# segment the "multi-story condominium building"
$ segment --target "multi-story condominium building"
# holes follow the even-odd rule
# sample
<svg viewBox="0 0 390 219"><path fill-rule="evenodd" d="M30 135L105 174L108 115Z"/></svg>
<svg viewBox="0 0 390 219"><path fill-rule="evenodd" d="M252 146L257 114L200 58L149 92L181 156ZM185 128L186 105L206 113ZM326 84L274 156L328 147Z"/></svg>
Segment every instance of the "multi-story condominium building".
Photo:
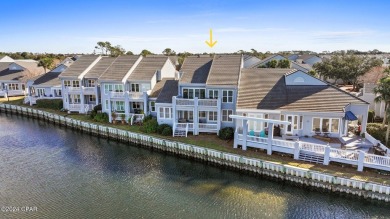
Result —
<svg viewBox="0 0 390 219"><path fill-rule="evenodd" d="M131 124L134 118L142 119L144 115L150 114L155 108L153 99L154 97L151 98L151 103L149 103L149 94L157 95L152 91L156 84L160 84L160 81L166 78L174 78L176 74L175 66L167 56L154 56L150 57L136 56L119 56L98 80L101 85L102 107L102 111L109 114L110 121L112 121L112 111L117 115L116 119L120 120L123 113L127 122L130 119Z"/></svg>
<svg viewBox="0 0 390 219"><path fill-rule="evenodd" d="M36 104L37 99L62 99L62 89L61 82L58 77L59 75L73 63L73 61L68 61L60 64L49 72L35 77L27 80L27 95L24 102L31 105Z"/></svg>
<svg viewBox="0 0 390 219"><path fill-rule="evenodd" d="M215 55L214 57L204 56L195 56L186 58L179 73L179 81L171 80L167 80L161 90L156 100L156 109L158 122L172 125L174 130L174 136L185 136L189 131L196 135L202 132L206 132L217 133L221 128L228 127L234 127L234 121L228 116L235 113L235 106L237 94L237 86L241 69L243 66L243 59L241 55Z"/></svg>
<svg viewBox="0 0 390 219"><path fill-rule="evenodd" d="M94 108L93 107L99 104L99 98L100 92L98 84L98 79L112 63L116 59L112 57L105 57L93 55L85 55L78 58L75 62L59 75L61 82L63 98L63 104L65 109L71 112L86 113Z"/></svg>
<svg viewBox="0 0 390 219"><path fill-rule="evenodd" d="M28 60L24 61L22 60L14 61L10 58L6 56L1 59L5 61L0 61L0 97L26 95L26 84L27 80L36 76L44 73L44 69L42 67L38 67L38 62L32 60Z"/></svg>

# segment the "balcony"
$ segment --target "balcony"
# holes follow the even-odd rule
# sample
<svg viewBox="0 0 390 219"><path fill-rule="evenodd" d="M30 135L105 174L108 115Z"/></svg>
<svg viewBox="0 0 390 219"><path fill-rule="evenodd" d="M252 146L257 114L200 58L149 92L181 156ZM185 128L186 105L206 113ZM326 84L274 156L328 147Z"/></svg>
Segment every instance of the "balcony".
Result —
<svg viewBox="0 0 390 219"><path fill-rule="evenodd" d="M81 107L81 104L69 104L69 111L80 111Z"/></svg>
<svg viewBox="0 0 390 219"><path fill-rule="evenodd" d="M218 99L190 99L176 98L176 105L179 106L193 106L197 104L200 107L218 107Z"/></svg>
<svg viewBox="0 0 390 219"><path fill-rule="evenodd" d="M95 94L95 87L83 87L83 90L84 94Z"/></svg>
<svg viewBox="0 0 390 219"><path fill-rule="evenodd" d="M124 92L110 92L110 97L113 98L124 98L128 97L131 100L138 100L143 98L143 93L141 92L131 92L128 91Z"/></svg>
<svg viewBox="0 0 390 219"><path fill-rule="evenodd" d="M68 91L70 93L81 93L81 87L66 87L66 91Z"/></svg>

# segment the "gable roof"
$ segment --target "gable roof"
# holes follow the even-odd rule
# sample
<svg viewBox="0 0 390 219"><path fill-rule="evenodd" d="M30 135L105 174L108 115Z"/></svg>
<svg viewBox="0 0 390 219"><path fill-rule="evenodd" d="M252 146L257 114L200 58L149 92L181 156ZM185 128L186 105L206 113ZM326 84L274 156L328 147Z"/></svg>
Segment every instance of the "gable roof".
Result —
<svg viewBox="0 0 390 219"><path fill-rule="evenodd" d="M278 54L273 54L275 55L271 55L262 60L259 60L261 61L255 63L251 66L248 68L256 68L264 65L268 62L274 59L274 58L279 56L283 58L281 59L287 59L283 56Z"/></svg>
<svg viewBox="0 0 390 219"><path fill-rule="evenodd" d="M176 80L166 80L164 85L161 90L156 100L156 103L172 103L172 97L178 95L178 81Z"/></svg>
<svg viewBox="0 0 390 219"><path fill-rule="evenodd" d="M62 72L48 72L48 73L35 77L32 79L30 80L34 80L33 84L31 85L49 86L60 86L61 84L61 82L58 77L61 73Z"/></svg>
<svg viewBox="0 0 390 219"><path fill-rule="evenodd" d="M0 65L0 80L6 81L15 80L24 82L31 78L41 74L45 71L43 68L37 66L37 62L30 62L26 64L25 63L19 64L19 62L1 62ZM24 68L22 69L24 70L13 70L9 69L9 66L14 63Z"/></svg>
<svg viewBox="0 0 390 219"><path fill-rule="evenodd" d="M162 80L156 83L151 92L149 96L149 98L157 98L159 95L162 89L165 85L165 83L169 80L174 80L174 78L163 78Z"/></svg>
<svg viewBox="0 0 390 219"><path fill-rule="evenodd" d="M100 56L94 55L84 55L80 57L79 57L75 62L64 71L60 74L60 77L77 77L82 73Z"/></svg>
<svg viewBox="0 0 390 219"><path fill-rule="evenodd" d="M300 85L288 86L285 82L285 76L288 74L293 74L291 69L256 68L258 69L243 69L242 72L239 87L237 104L237 108L242 109L256 109L279 110L296 111L319 112L341 112L345 106L351 103L356 103L367 104L364 101L328 84L324 85Z"/></svg>
<svg viewBox="0 0 390 219"><path fill-rule="evenodd" d="M180 81L182 83L206 83L209 73L211 67L212 59L211 57L206 57L190 56L185 59L183 63L180 71L182 74Z"/></svg>
<svg viewBox="0 0 390 219"><path fill-rule="evenodd" d="M114 81L122 81L123 79L132 67L136 62L138 60L139 56L133 55L123 55L125 56L120 56L116 58L109 68L100 76L99 80Z"/></svg>
<svg viewBox="0 0 390 219"><path fill-rule="evenodd" d="M156 57L144 57L137 66L131 74L127 80L130 81L135 81L139 80L144 81L148 81L152 79L152 78L155 74L157 70L161 70L161 69L168 60L168 56L160 56Z"/></svg>
<svg viewBox="0 0 390 219"><path fill-rule="evenodd" d="M109 68L116 58L114 57L102 57L84 76L84 78L98 78Z"/></svg>
<svg viewBox="0 0 390 219"><path fill-rule="evenodd" d="M215 55L213 59L213 60L207 80L206 84L209 85L237 85L239 77L241 70L242 59L242 55Z"/></svg>

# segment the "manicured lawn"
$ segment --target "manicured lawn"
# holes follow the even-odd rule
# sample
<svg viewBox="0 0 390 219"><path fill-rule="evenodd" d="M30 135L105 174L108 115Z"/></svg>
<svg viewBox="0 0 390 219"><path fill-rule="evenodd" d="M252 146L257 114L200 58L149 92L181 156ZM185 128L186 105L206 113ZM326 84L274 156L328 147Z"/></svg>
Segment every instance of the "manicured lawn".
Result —
<svg viewBox="0 0 390 219"><path fill-rule="evenodd" d="M217 135L213 134L203 134L196 136L189 134L188 137L181 137L163 136L156 134L147 134L157 137L200 146L225 152L233 153L264 160L299 167L343 177L375 182L390 185L390 176L378 174L378 171L365 168L363 172L358 172L357 167L353 167L336 163L331 163L330 165L326 166L319 164L314 164L293 159L292 157L284 154L279 154L267 155L265 151L262 150L252 149L245 151L233 148L233 140L227 141L219 139ZM68 114L65 112L47 109L41 109L46 111L63 115L76 119L97 124L118 128L129 131L141 133L140 126L134 126L119 124L101 123L92 120L88 115L74 114ZM12 97L10 100L10 104L23 105L23 98L23 97L16 98ZM0 102L8 101L4 98L0 98ZM37 109L35 106L30 107ZM25 106L29 107L31 106L24 105Z"/></svg>

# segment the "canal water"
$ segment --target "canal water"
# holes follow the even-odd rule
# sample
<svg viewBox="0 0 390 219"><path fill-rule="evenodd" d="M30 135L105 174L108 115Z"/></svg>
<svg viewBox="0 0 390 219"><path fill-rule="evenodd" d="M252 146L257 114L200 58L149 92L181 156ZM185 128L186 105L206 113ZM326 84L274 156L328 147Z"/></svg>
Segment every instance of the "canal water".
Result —
<svg viewBox="0 0 390 219"><path fill-rule="evenodd" d="M355 218L390 218L390 205L382 202L372 201L296 187L289 184L251 176L168 155L129 145L101 139L40 121L13 115L0 114L0 218Z"/></svg>

